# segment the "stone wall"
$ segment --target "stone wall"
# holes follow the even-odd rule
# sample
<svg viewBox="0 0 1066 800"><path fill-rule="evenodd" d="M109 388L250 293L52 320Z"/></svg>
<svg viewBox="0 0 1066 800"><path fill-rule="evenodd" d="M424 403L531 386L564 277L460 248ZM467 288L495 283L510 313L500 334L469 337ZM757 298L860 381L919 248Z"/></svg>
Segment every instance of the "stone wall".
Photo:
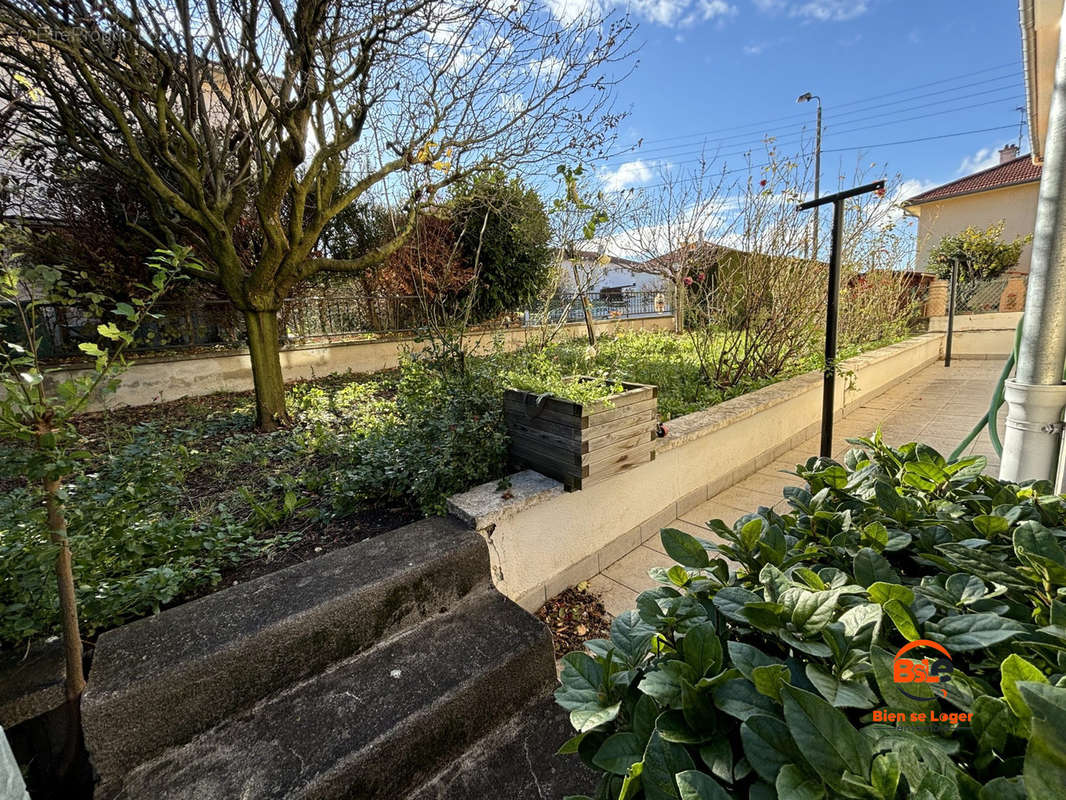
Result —
<svg viewBox="0 0 1066 800"><path fill-rule="evenodd" d="M123 376L119 390L105 399L108 407L139 406L225 391L249 391L252 387L250 356L244 351L224 354L211 354L161 359L138 359ZM368 373L397 366L404 352L421 349L422 345L409 338L297 346L282 349L281 362L286 381L319 377L334 373ZM494 336L500 336L508 349L515 349L540 336L540 328L510 328L497 331L479 331L471 334L477 351L486 352L492 347ZM673 315L666 315L595 322L598 334L636 329L673 330ZM558 337L582 337L586 335L585 322L564 325ZM49 374L50 380L61 380L84 371L73 367Z"/></svg>
<svg viewBox="0 0 1066 800"><path fill-rule="evenodd" d="M1022 311L978 314L957 314L954 319L954 328L952 340L952 358L969 359L1004 359L1012 352L1016 328L1022 316ZM947 316L929 318L929 332L945 334L947 329Z"/></svg>
<svg viewBox="0 0 1066 800"><path fill-rule="evenodd" d="M529 471L512 476L512 486L502 494L493 481L451 498L448 505L453 514L481 533L489 545L494 580L499 590L531 611L567 587L589 578L651 537L663 526L815 435L821 425L822 373L812 372L762 389L669 422L669 436L658 441L655 460L579 492L565 493L560 483ZM841 368L854 374L853 380L837 382L836 411L841 417L942 356L943 334L930 333L844 361Z"/></svg>

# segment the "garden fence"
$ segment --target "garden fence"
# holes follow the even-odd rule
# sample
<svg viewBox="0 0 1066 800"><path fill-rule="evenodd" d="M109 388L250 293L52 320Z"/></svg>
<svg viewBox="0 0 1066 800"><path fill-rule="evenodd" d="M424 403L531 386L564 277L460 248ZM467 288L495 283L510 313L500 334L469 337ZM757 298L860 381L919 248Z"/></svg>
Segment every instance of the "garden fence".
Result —
<svg viewBox="0 0 1066 800"><path fill-rule="evenodd" d="M636 318L672 314L671 293L647 291L603 291L587 294L586 302L593 318L599 320ZM581 296L571 293L560 293L553 296L549 302L533 308L527 313L527 325L561 322L564 318L568 322L579 322L585 320Z"/></svg>
<svg viewBox="0 0 1066 800"><path fill-rule="evenodd" d="M336 341L370 335L412 333L426 324L419 297L402 295L372 296L354 294L339 296L310 296L285 300L279 313L281 344L293 344ZM233 349L245 346L245 327L241 313L225 300L163 301L154 308L158 317L144 322L134 350L141 352L196 349ZM64 305L38 305L37 332L43 358L56 359L80 356L79 343L97 340L96 328L103 320L81 307ZM629 318L671 313L669 302L662 294L652 292L623 292L589 297L589 306L594 319ZM576 322L584 319L581 302L575 295L556 295L549 302L520 315L524 325L534 325L565 320Z"/></svg>
<svg viewBox="0 0 1066 800"><path fill-rule="evenodd" d="M981 314L1002 311L1001 304L1005 303L1013 308L1020 309L1024 300L1024 290L1027 280L1027 276L1012 279L1005 276L997 278L958 283L956 291L955 313ZM1011 280L1021 280L1020 297L1012 299L1003 297Z"/></svg>

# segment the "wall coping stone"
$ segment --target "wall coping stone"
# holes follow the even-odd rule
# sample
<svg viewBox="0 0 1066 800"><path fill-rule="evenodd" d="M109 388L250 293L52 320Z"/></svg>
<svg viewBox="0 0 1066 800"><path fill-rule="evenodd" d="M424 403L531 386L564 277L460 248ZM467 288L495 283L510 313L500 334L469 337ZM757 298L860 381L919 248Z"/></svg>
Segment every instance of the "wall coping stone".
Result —
<svg viewBox="0 0 1066 800"><path fill-rule="evenodd" d="M372 338L349 339L295 344L282 344L279 349L280 353L353 346L368 346L382 344L401 344L405 342L414 342L418 339L410 332L379 332ZM131 367L142 364L155 364L214 359L250 357L248 347L242 347L163 356L149 356L138 357L132 352L127 361ZM539 326L514 325L500 328L473 328L467 332L475 336L491 336L501 333L510 333L524 331L535 331ZM92 359L60 361L49 369L71 371L88 369ZM672 313L654 313L633 317L614 319L594 320L606 324L631 320L666 318L673 317ZM561 329L579 328L584 330L585 321L566 322Z"/></svg>
<svg viewBox="0 0 1066 800"><path fill-rule="evenodd" d="M657 451L664 452L711 434L723 428L799 396L822 384L824 374L820 371L811 371L728 400L706 409L679 417L667 423L669 432L666 438L659 441ZM932 340L942 339L941 333L925 333L900 342L858 355L840 363L845 370L853 371L893 358L906 351L923 347Z"/></svg>
<svg viewBox="0 0 1066 800"><path fill-rule="evenodd" d="M483 530L534 505L563 493L564 488L562 483L532 470L526 470L509 475L510 487L504 491L498 491L496 482L489 482L448 498L448 508L450 513L475 530Z"/></svg>

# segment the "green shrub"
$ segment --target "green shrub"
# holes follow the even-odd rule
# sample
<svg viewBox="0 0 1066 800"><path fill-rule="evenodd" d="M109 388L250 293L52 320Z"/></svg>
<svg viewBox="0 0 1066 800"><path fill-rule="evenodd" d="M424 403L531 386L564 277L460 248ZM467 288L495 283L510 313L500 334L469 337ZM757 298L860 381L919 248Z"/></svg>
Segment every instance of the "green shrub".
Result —
<svg viewBox="0 0 1066 800"><path fill-rule="evenodd" d="M262 528L247 511L247 504L235 495L200 513L193 513L184 495L186 482L196 460L197 437L187 431L172 440L173 449L160 448L163 438L151 425L132 430L133 441L116 447L110 457L88 474L73 476L66 485L68 528L83 634L88 635L130 619L158 611L160 607L201 587L219 582L222 570L291 541L286 535L257 536ZM52 568L55 546L48 541L40 490L31 485L6 492L0 502L0 564L4 564L0 588L0 643L13 644L58 630L59 612ZM4 455L16 456L22 451L14 450Z"/></svg>
<svg viewBox="0 0 1066 800"><path fill-rule="evenodd" d="M337 453L341 460L336 478L338 485L338 501L341 506L385 500L415 502L425 513L445 513L447 496L503 475L508 445L503 420L502 391L481 372L444 375L417 361L407 361L402 368L403 375L398 386L395 417L373 421L362 435L350 437L340 443Z"/></svg>
<svg viewBox="0 0 1066 800"><path fill-rule="evenodd" d="M541 198L518 177L508 177L503 171L498 170L475 176L455 186L449 206L464 266L476 270L471 321L485 321L508 312L529 307L550 282L552 269L551 226ZM468 290L462 293L462 300L467 300Z"/></svg>
<svg viewBox="0 0 1066 800"><path fill-rule="evenodd" d="M563 747L603 773L597 797L678 800L733 798L879 798L883 800L1053 800L1066 786L1066 537L1066 501L1047 484L1013 485L982 476L983 457L949 463L928 447L910 444L894 451L877 438L860 440L842 464L815 458L797 470L809 486L784 490L792 510L782 516L765 507L738 520L731 529L718 520L708 523L717 545L671 529L662 531L662 544L678 565L651 571L662 586L639 595L636 609L614 619L610 640L590 640L587 652L566 655L557 698L579 733ZM908 640L934 640L949 650L954 670L934 695L931 686L913 684L904 695L893 676L893 656ZM875 721L878 709L905 713L906 722ZM952 725L950 714L972 714L972 720ZM935 721L913 722L912 713Z"/></svg>
<svg viewBox="0 0 1066 800"><path fill-rule="evenodd" d="M191 400L179 416L130 425L119 418L99 417L81 422L92 434L87 471L68 480L68 526L84 632L87 637L219 584L225 572L253 558L270 559L308 534L370 506L417 506L427 513L443 512L446 496L503 475L506 446L499 392L480 377L446 380L425 364L406 363L398 379L388 373L371 382L338 376L291 386L288 400L301 422L289 429L265 435L249 432L253 411L250 396ZM54 547L46 541L40 490L20 479L31 451L16 442L0 440L0 477L7 485L0 496L0 646L15 646L58 630L58 606L54 589Z"/></svg>

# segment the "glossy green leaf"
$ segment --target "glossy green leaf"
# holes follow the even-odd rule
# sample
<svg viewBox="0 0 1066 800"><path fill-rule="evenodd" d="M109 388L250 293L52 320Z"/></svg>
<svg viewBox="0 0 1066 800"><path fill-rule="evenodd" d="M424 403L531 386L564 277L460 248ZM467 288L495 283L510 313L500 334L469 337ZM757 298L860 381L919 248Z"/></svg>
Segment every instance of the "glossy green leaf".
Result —
<svg viewBox="0 0 1066 800"><path fill-rule="evenodd" d="M850 772L863 778L868 778L873 754L869 740L857 731L843 714L818 696L786 684L781 690L786 722L800 751L818 774L830 786L839 787L843 772Z"/></svg>
<svg viewBox="0 0 1066 800"><path fill-rule="evenodd" d="M1038 683L1023 683L1018 684L1022 698L1031 711L1031 732L1024 762L1024 776L1025 788L1030 800L1040 800L1060 797L1066 782L1066 689Z"/></svg>
<svg viewBox="0 0 1066 800"><path fill-rule="evenodd" d="M822 800L826 797L823 784L818 779L808 775L794 764L789 764L782 767L774 784L779 798L788 798L788 800Z"/></svg>
<svg viewBox="0 0 1066 800"><path fill-rule="evenodd" d="M946 618L928 626L930 637L941 644L953 654L983 649L1014 638L1025 630L1025 626L1018 621L992 613L978 613L976 614L963 614Z"/></svg>
<svg viewBox="0 0 1066 800"><path fill-rule="evenodd" d="M593 763L598 767L613 774L626 775L629 771L632 765L642 760L645 748L645 742L632 732L623 732L611 735L601 746L593 758Z"/></svg>
<svg viewBox="0 0 1066 800"><path fill-rule="evenodd" d="M685 660L694 670L698 679L709 673L716 673L721 669L723 658L723 652L720 640L715 625L709 621L690 629L682 639L682 650Z"/></svg>
<svg viewBox="0 0 1066 800"><path fill-rule="evenodd" d="M742 723L740 727L741 741L745 756L758 776L772 785L775 781L780 768L786 764L803 760L784 720L767 714L754 714Z"/></svg>
<svg viewBox="0 0 1066 800"><path fill-rule="evenodd" d="M681 800L675 777L679 773L695 769L695 765L686 748L682 745L666 741L655 731L651 737L644 754L643 762L644 766L641 776L644 793L646 800Z"/></svg>
<svg viewBox="0 0 1066 800"><path fill-rule="evenodd" d="M1024 700L1018 687L1020 682L1033 682L1047 684L1049 679L1034 665L1017 654L1010 654L1002 663L1000 668L1001 676L1000 687L1005 701L1015 716L1024 721L1028 721L1031 716L1031 712Z"/></svg>
<svg viewBox="0 0 1066 800"><path fill-rule="evenodd" d="M700 569L709 566L709 557L707 551L697 539L689 534L676 529L667 528L662 530L660 535L663 548L670 557L679 564L685 567Z"/></svg>
<svg viewBox="0 0 1066 800"><path fill-rule="evenodd" d="M732 800L729 794L715 780L705 773L695 770L689 770L676 774L676 781L681 800Z"/></svg>

